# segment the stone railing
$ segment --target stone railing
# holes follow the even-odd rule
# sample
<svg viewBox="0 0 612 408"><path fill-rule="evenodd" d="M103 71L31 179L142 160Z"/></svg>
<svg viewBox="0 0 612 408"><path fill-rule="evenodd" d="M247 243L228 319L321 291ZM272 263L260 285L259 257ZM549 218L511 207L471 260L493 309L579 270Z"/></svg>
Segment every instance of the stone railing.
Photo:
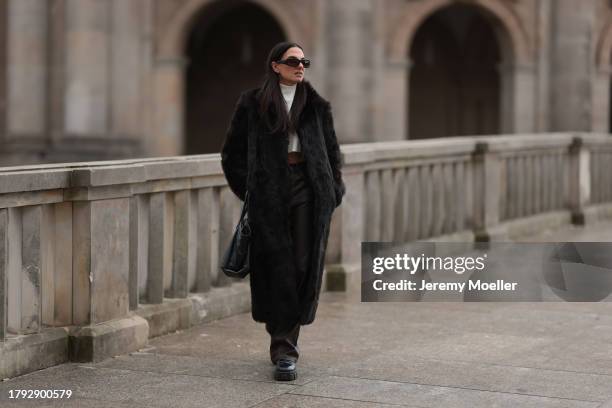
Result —
<svg viewBox="0 0 612 408"><path fill-rule="evenodd" d="M66 361L95 361L143 347L148 338L223 316L250 310L248 281L234 283L219 272L218 263L238 219L241 203L226 186L218 154L196 156L0 168L0 376L8 377ZM570 222L583 223L590 218L610 215L612 136L583 134L542 134L459 138L342 145L347 195L334 214L326 261L327 289L340 287L358 295L361 241L406 241L436 239L469 241L512 238L539 228Z"/></svg>
<svg viewBox="0 0 612 408"><path fill-rule="evenodd" d="M328 280L359 297L360 242L365 241L392 241L401 242L419 240L485 241L513 239L542 229L567 223L584 224L589 219L612 216L612 137L604 134L546 134L468 137L400 142L388 142L344 145L342 149L345 161L344 176L347 187L347 197L335 216L331 251L328 255Z"/></svg>
<svg viewBox="0 0 612 408"><path fill-rule="evenodd" d="M212 319L250 310L248 282L232 282L218 268L219 258L233 232L241 204L228 187L221 169L219 155L214 155L4 168L0 171L0 335L1 375L9 376L69 360L96 360L144 347L148 338Z"/></svg>

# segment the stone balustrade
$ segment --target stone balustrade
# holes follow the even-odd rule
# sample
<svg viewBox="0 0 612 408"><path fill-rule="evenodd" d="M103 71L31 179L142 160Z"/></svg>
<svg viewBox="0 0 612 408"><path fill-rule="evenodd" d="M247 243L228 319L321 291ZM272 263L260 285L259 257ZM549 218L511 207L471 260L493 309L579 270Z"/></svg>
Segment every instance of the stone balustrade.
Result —
<svg viewBox="0 0 612 408"><path fill-rule="evenodd" d="M390 241L439 240L468 242L512 239L548 227L554 227L566 223L584 224L589 219L612 216L612 137L605 135L560 133L543 134L464 137L424 140L343 145L342 149L345 161L344 176L347 187L347 195L334 220L327 270L335 286L346 288L359 299L360 243L364 241Z"/></svg>
<svg viewBox="0 0 612 408"><path fill-rule="evenodd" d="M94 361L144 347L148 338L250 309L248 281L233 282L220 272L218 264L239 216L241 204L225 183L218 154L208 155L0 168L0 376L7 377L66 361ZM580 223L612 214L612 138L606 135L582 134L541 134L533 135L487 136L342 145L347 194L334 215L327 256L326 280L329 289L342 280L344 289L357 293L361 241L406 241L440 239L465 241L507 239L543 227L569 222Z"/></svg>

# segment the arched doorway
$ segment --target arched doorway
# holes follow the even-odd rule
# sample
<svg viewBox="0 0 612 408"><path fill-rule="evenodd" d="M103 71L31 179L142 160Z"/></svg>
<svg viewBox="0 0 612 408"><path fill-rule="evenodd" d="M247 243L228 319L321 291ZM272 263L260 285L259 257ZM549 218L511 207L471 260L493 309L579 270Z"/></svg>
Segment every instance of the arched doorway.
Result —
<svg viewBox="0 0 612 408"><path fill-rule="evenodd" d="M246 1L217 1L203 9L195 19L186 43L186 54L188 62L185 72L185 154L196 154L220 152L230 118L240 92L246 89L258 86L264 72L264 62L271 47L278 42L283 41L286 36L275 18L260 6Z"/></svg>
<svg viewBox="0 0 612 408"><path fill-rule="evenodd" d="M429 16L417 30L410 48L409 101L408 125L410 139L464 135L495 134L500 133L502 95L501 94L502 82L499 70L502 59L502 50L491 18L477 7L460 4L456 4L444 8Z"/></svg>

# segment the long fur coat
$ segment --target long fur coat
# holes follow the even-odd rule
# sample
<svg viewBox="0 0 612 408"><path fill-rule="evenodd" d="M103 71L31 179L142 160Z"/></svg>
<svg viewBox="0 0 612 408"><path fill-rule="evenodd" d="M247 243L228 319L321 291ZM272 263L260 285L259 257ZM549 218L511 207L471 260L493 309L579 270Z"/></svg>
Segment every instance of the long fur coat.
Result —
<svg viewBox="0 0 612 408"><path fill-rule="evenodd" d="M271 133L258 112L258 89L246 91L240 96L228 129L222 151L222 167L230 188L243 202L247 188L249 192L249 218L252 231L250 286L251 290L252 316L255 321L266 322L282 327L299 321L303 325L312 323L315 317L321 288L323 268L331 218L334 209L341 204L345 189L341 174L341 156L334 129L330 103L319 96L310 83L304 82L307 99L296 128L307 167L307 173L314 195L313 217L312 221L313 235L311 262L301 293L297 291L296 275L289 221L289 170L287 162L288 142L288 132Z"/></svg>

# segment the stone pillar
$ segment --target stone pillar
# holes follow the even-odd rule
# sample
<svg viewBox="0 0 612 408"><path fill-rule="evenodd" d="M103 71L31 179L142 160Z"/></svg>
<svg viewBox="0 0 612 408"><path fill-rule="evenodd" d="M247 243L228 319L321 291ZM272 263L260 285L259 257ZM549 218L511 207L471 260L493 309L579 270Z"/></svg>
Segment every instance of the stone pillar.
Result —
<svg viewBox="0 0 612 408"><path fill-rule="evenodd" d="M550 125L550 108L549 104L550 86L549 75L551 68L550 62L551 56L551 39L552 6L551 2L555 0L541 0L537 2L537 25L538 29L536 37L535 48L542 51L536 53L535 57L537 61L536 89L535 112L536 132L548 132Z"/></svg>
<svg viewBox="0 0 612 408"><path fill-rule="evenodd" d="M196 258L197 238L196 231L197 223L196 202L197 196L190 190L183 190L175 193L174 244L172 283L171 289L169 297L186 298L189 292L189 288L194 286L196 277Z"/></svg>
<svg viewBox="0 0 612 408"><path fill-rule="evenodd" d="M75 201L73 207L73 259L74 323L78 325L87 325L101 323L109 320L126 317L129 309L128 290L129 262L129 197L95 201Z"/></svg>
<svg viewBox="0 0 612 408"><path fill-rule="evenodd" d="M0 142L4 142L6 137L7 125L6 127L7 103L8 98L7 91L7 47L8 25L8 5L6 1L0 3Z"/></svg>
<svg viewBox="0 0 612 408"><path fill-rule="evenodd" d="M65 107L66 55L66 20L67 16L66 7L66 0L46 0L49 4L49 18L48 43L53 45L49 48L48 67L48 90L49 94L48 98L49 104L48 110L49 120L48 127L50 142L55 145L60 142L64 133Z"/></svg>
<svg viewBox="0 0 612 408"><path fill-rule="evenodd" d="M590 152L583 144L581 137L575 137L570 147L569 170L570 171L569 198L571 214L571 219L573 224L581 225L585 225L585 207L590 203L591 187L590 160Z"/></svg>
<svg viewBox="0 0 612 408"><path fill-rule="evenodd" d="M8 209L0 209L0 342L5 340L7 328L8 298L7 260L8 250Z"/></svg>
<svg viewBox="0 0 612 408"><path fill-rule="evenodd" d="M109 103L110 97L109 76L109 44L110 4L109 0L66 0L66 13L65 46L66 57L65 76L65 131L69 136L86 137L105 136L109 131Z"/></svg>
<svg viewBox="0 0 612 408"><path fill-rule="evenodd" d="M173 213L172 202L170 193L159 192L151 194L150 200L149 219L148 269L147 280L147 299L148 303L163 303L165 287L169 286L172 272L173 222Z"/></svg>
<svg viewBox="0 0 612 408"><path fill-rule="evenodd" d="M43 324L53 326L64 326L72 324L73 319L72 312L72 295L73 291L72 282L73 273L72 266L73 256L72 252L73 244L72 235L73 231L72 216L72 202L67 201L46 206L47 215L48 235L44 246L46 257L42 259L48 259L48 268L46 261L43 265Z"/></svg>
<svg viewBox="0 0 612 408"><path fill-rule="evenodd" d="M346 192L341 206L342 212L342 244L341 263L349 265L360 264L361 258L361 243L364 238L364 218L365 210L364 206L365 202L364 189L364 174L362 166L356 166L352 167L347 167L343 172L343 178L346 188Z"/></svg>
<svg viewBox="0 0 612 408"><path fill-rule="evenodd" d="M183 92L185 59L160 59L155 62L154 73L154 104L152 116L152 129L151 138L147 148L151 156L173 156L182 154L184 147L183 123L184 119L183 115L184 107Z"/></svg>
<svg viewBox="0 0 612 408"><path fill-rule="evenodd" d="M42 283L43 268L45 269L44 273L52 273L52 269L49 264L49 253L43 248L43 244L49 240L48 231L48 222L49 214L48 209L41 205L9 208L8 225L8 250L7 254L8 288L8 328L12 333L21 334L38 333L42 326Z"/></svg>
<svg viewBox="0 0 612 408"><path fill-rule="evenodd" d="M514 109L515 105L514 100L514 71L513 66L506 63L500 63L497 68L499 76L500 90L499 96L500 98L500 116L499 129L501 134L510 134L514 132Z"/></svg>
<svg viewBox="0 0 612 408"><path fill-rule="evenodd" d="M534 82L535 74L533 66L513 63L509 64L499 64L498 69L500 80L500 132L505 134L518 133L530 133L535 131L535 115L534 117L536 91L534 87Z"/></svg>
<svg viewBox="0 0 612 408"><path fill-rule="evenodd" d="M39 331L41 327L41 288L42 256L41 252L43 215L42 206L28 206L22 208L22 233L21 246L22 264L20 281L21 287L20 317L21 319L19 331L22 334L35 333Z"/></svg>
<svg viewBox="0 0 612 408"><path fill-rule="evenodd" d="M197 269L196 288L197 292L205 292L210 289L213 277L217 276L219 269L219 229L220 213L219 190L211 187L198 190L198 235L197 240L198 244L197 257Z"/></svg>
<svg viewBox="0 0 612 408"><path fill-rule="evenodd" d="M535 86L535 72L533 64L515 64L513 70L513 88L509 91L513 93L513 133L530 133L536 131L535 104L536 93Z"/></svg>
<svg viewBox="0 0 612 408"><path fill-rule="evenodd" d="M7 118L9 134L13 135L24 134L30 137L43 138L46 130L47 120L46 116L47 86L47 60L48 0L8 0L8 77L7 81L8 91L7 105L8 113Z"/></svg>
<svg viewBox="0 0 612 408"><path fill-rule="evenodd" d="M480 142L476 144L473 158L474 162L473 182L474 202L474 227L475 241L485 242L503 239L506 235L505 231L500 225L500 197L504 187L502 183L501 171L502 161L497 151L493 151L487 142Z"/></svg>
<svg viewBox="0 0 612 408"><path fill-rule="evenodd" d="M383 88L384 98L386 102L385 107L384 123L382 127L383 131L382 135L376 135L377 141L390 140L402 140L410 138L407 125L410 119L409 114L409 107L410 91L409 87L410 63L408 59L398 61L388 61L385 67L384 75Z"/></svg>
<svg viewBox="0 0 612 408"><path fill-rule="evenodd" d="M327 17L326 36L328 53L326 57L328 67L326 88L334 110L334 117L336 130L341 143L366 141L373 129L372 120L372 81L371 77L373 36L372 2L368 0L330 0L325 3L327 10Z"/></svg>
<svg viewBox="0 0 612 408"><path fill-rule="evenodd" d="M386 12L388 3L380 1L375 1L373 5L373 11L372 15L373 27L372 34L373 38L371 55L372 61L371 73L372 79L372 117L371 119L373 124L372 133L366 141L382 140L393 139L397 140L406 138L404 134L397 135L387 130L387 125L386 110L393 104L388 102L388 97L392 97L396 94L387 95L385 91L387 63L387 55L385 38L387 30ZM406 116L405 110L401 115L402 117L402 124ZM403 93L407 88L402 88Z"/></svg>
<svg viewBox="0 0 612 408"><path fill-rule="evenodd" d="M7 296L7 324L6 331L19 334L21 325L21 287L22 251L21 239L22 234L21 223L21 208L8 208L7 232L6 234L9 238L7 244L6 262Z"/></svg>
<svg viewBox="0 0 612 408"><path fill-rule="evenodd" d="M327 55L329 51L327 50L326 33L325 29L328 17L326 7L326 0L312 0L310 3L314 10L314 19L310 21L312 32L315 33L312 40L312 49L307 50L307 54L311 56L313 64L307 73L307 80L311 82L315 87L320 95L327 97L328 93L326 88L327 84L326 80L327 70Z"/></svg>
<svg viewBox="0 0 612 408"><path fill-rule="evenodd" d="M612 132L610 128L610 95L610 78L612 75L612 69L609 67L598 67L592 80L593 84L592 88L593 94L592 130L595 132L606 133Z"/></svg>
<svg viewBox="0 0 612 408"><path fill-rule="evenodd" d="M341 205L335 211L341 213L334 216L340 218L336 225L340 228L339 234L341 243L339 264L326 265L327 273L327 290L346 290L351 300L359 303L361 291L361 243L364 239L366 217L365 216L365 181L363 167L358 164L346 166L343 170L343 178L346 188L346 192Z"/></svg>
<svg viewBox="0 0 612 408"><path fill-rule="evenodd" d="M141 296L146 293L147 289L146 285L148 272L149 222L149 196L145 194L139 194L130 198L130 264L129 287L130 310L134 310L138 308Z"/></svg>
<svg viewBox="0 0 612 408"><path fill-rule="evenodd" d="M222 259L230 243L240 216L243 202L238 199L229 187L225 186L220 190L219 237L219 259ZM239 279L230 278L218 269L215 282L215 286L229 286L234 281Z"/></svg>
<svg viewBox="0 0 612 408"><path fill-rule="evenodd" d="M142 109L145 102L142 98L142 51L143 42L141 34L143 27L145 9L146 4L144 0L112 0L111 29L112 36L111 41L111 79L110 83L111 117L110 123L112 136L124 139L140 139L142 130Z"/></svg>
<svg viewBox="0 0 612 408"><path fill-rule="evenodd" d="M552 9L551 64L550 83L551 131L591 131L591 112L593 105L591 83L591 75L594 63L592 55L593 41L592 29L595 25L595 15L596 5L594 0L586 0L577 2L573 0L557 0Z"/></svg>

